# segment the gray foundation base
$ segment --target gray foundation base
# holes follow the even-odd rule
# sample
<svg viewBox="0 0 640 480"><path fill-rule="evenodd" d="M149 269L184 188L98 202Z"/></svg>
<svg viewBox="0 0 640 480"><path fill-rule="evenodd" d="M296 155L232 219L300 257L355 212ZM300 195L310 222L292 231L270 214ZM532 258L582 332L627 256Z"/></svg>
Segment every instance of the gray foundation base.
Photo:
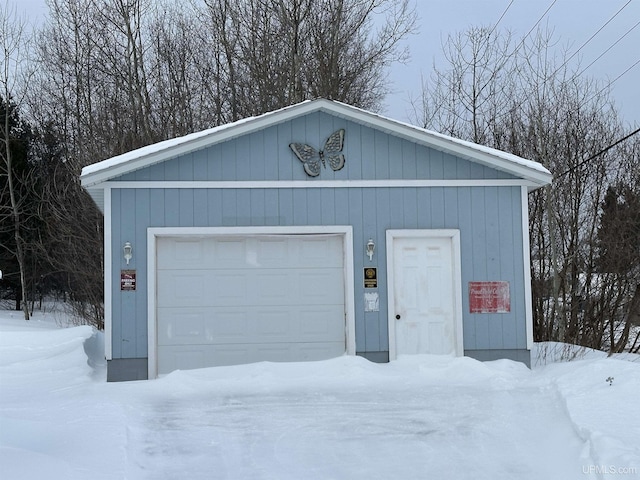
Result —
<svg viewBox="0 0 640 480"><path fill-rule="evenodd" d="M137 358L133 359L113 359L107 361L107 382L127 381L144 380L148 379L148 367L146 358ZM524 349L512 350L466 350L464 355L480 361L491 361L501 359L507 359L517 361L524 363L527 367L531 368L531 354L529 350ZM355 354L375 363L389 363L389 352L359 352Z"/></svg>
<svg viewBox="0 0 640 480"><path fill-rule="evenodd" d="M389 352L357 352L356 355L363 357L372 362L377 363L389 363Z"/></svg>
<svg viewBox="0 0 640 480"><path fill-rule="evenodd" d="M465 350L464 355L480 361L490 361L502 359L507 359L524 363L527 367L531 368L531 351L524 349L505 349L501 350Z"/></svg>
<svg viewBox="0 0 640 480"><path fill-rule="evenodd" d="M148 379L148 364L146 358L134 358L130 359L113 359L107 361L107 381L110 382L127 381L144 380Z"/></svg>
<svg viewBox="0 0 640 480"><path fill-rule="evenodd" d="M480 361L490 361L502 359L507 359L524 363L527 367L531 368L531 354L529 350L523 349L504 349L500 350L465 350L464 355ZM389 352L359 352L356 354L376 363L385 363L389 362Z"/></svg>

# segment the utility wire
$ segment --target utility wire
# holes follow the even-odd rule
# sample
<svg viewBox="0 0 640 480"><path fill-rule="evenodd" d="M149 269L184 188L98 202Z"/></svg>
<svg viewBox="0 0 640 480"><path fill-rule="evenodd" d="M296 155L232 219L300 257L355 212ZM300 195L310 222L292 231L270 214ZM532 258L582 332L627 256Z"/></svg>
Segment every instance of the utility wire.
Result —
<svg viewBox="0 0 640 480"><path fill-rule="evenodd" d="M640 21L639 21L610 46L595 59L577 75L580 76L588 69L598 60L610 50L624 38L632 31L640 25Z"/></svg>
<svg viewBox="0 0 640 480"><path fill-rule="evenodd" d="M553 0L553 1L538 20L535 23L527 33L522 39L520 43L512 53L511 55L512 55L517 52L522 45L530 34L534 30L547 14L550 10L557 2L557 0Z"/></svg>
<svg viewBox="0 0 640 480"><path fill-rule="evenodd" d="M593 34L570 56L560 68L564 67L572 58L576 55L602 30L625 8L630 4L632 0L628 0L626 4L624 5L610 18Z"/></svg>
<svg viewBox="0 0 640 480"><path fill-rule="evenodd" d="M640 58L624 71L611 81L604 87L589 99L587 103L597 97L606 90L610 88L615 82L639 64L640 64Z"/></svg>
<svg viewBox="0 0 640 480"><path fill-rule="evenodd" d="M564 172L554 177L556 179L560 178L578 168L590 161L601 155L605 153L612 148L623 142L634 135L640 132L640 128L639 128L622 138L611 144L595 154L582 161L576 165L570 168Z"/></svg>
<svg viewBox="0 0 640 480"><path fill-rule="evenodd" d="M514 2L516 0L511 0L509 4L503 12L499 18L496 22L494 26L489 35L490 36L496 29L498 25L504 17ZM630 1L632 0L628 0Z"/></svg>
<svg viewBox="0 0 640 480"><path fill-rule="evenodd" d="M544 78L543 83L545 83L563 68L567 65L570 60L576 55L602 30L628 6L632 0L629 0L616 12L594 33L568 58L564 61L562 65L556 69L549 75ZM610 87L616 81L638 64L640 60L638 60L632 65L610 82L593 96L589 101L594 99ZM523 38L513 53L517 52L522 45L533 30L541 21L557 1L554 1L545 11L543 14L529 31ZM596 61L609 51L612 47L624 38L629 32L637 27L640 21L627 32L612 45L587 67L580 72L580 75ZM526 100L523 100L510 110L514 108L518 108L523 105Z"/></svg>

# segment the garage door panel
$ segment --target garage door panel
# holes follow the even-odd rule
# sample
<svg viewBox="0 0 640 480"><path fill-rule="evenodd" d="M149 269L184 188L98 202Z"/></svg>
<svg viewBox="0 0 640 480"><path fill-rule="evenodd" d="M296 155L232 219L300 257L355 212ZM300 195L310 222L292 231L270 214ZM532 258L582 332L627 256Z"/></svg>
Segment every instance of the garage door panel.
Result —
<svg viewBox="0 0 640 480"><path fill-rule="evenodd" d="M302 343L297 345L299 352L297 352L298 358L304 357L304 361L315 361L338 357L344 355L346 350L344 342L328 342L326 343Z"/></svg>
<svg viewBox="0 0 640 480"><path fill-rule="evenodd" d="M299 287L299 291L300 299L304 299L303 303L322 304L333 301L343 295L344 289L344 282L342 269L306 269L298 272L296 282Z"/></svg>
<svg viewBox="0 0 640 480"><path fill-rule="evenodd" d="M158 324L157 329L158 345L200 344L211 343L221 344L234 343L242 343L253 344L287 342L291 343L304 342L328 342L344 340L344 311L342 305L327 305L323 306L255 307L250 308L240 307L228 307L223 309L171 308L158 309Z"/></svg>
<svg viewBox="0 0 640 480"><path fill-rule="evenodd" d="M209 312L207 320L207 331L208 335L207 342L220 343L236 343L241 342L245 339L247 331L251 329L251 316L247 311L237 308L224 308L213 312Z"/></svg>
<svg viewBox="0 0 640 480"><path fill-rule="evenodd" d="M290 243L287 238L279 239L270 238L266 239L255 239L256 255L256 264L261 268L280 268L288 266L291 260L290 255Z"/></svg>
<svg viewBox="0 0 640 480"><path fill-rule="evenodd" d="M201 299L202 304L208 306L221 306L242 304L246 302L250 296L247 287L247 276L233 271L226 270L224 271L211 271L207 272L207 279L205 287L207 292Z"/></svg>
<svg viewBox="0 0 640 480"><path fill-rule="evenodd" d="M196 368L200 365L204 365L208 360L208 349L191 345L175 347L158 346L158 373L167 373L176 370L184 370Z"/></svg>
<svg viewBox="0 0 640 480"><path fill-rule="evenodd" d="M265 309L255 312L255 331L258 342L281 341L286 341L290 335L292 330L291 312L289 309L277 308Z"/></svg>
<svg viewBox="0 0 640 480"><path fill-rule="evenodd" d="M223 268L228 265L241 265L246 262L247 255L246 248L246 241L243 239L220 239L210 238L203 241L207 245L208 249L214 253L213 257L211 257L212 262L215 258L215 263L219 265ZM215 265L206 265L207 269Z"/></svg>
<svg viewBox="0 0 640 480"><path fill-rule="evenodd" d="M303 238L303 235L279 239L274 237L261 238L238 238L224 239L216 237L197 237L186 240L180 237L162 237L158 239L158 250L162 250L162 255L158 255L157 269L207 269L244 268L250 269L263 268L296 268L301 264L313 267L342 267L343 245L341 236L323 236L315 238Z"/></svg>
<svg viewBox="0 0 640 480"><path fill-rule="evenodd" d="M202 368L208 366L225 366L266 361L276 362L315 361L338 357L344 354L345 350L344 343L339 342L333 343L302 343L293 345L289 344L275 344L258 347L246 344L217 345L185 346L163 346L158 348L158 373L166 373L178 369L185 369Z"/></svg>
<svg viewBox="0 0 640 480"><path fill-rule="evenodd" d="M162 238L158 238L158 249L162 250L163 254L157 258L157 269L178 268L195 268L203 262L205 257L205 245L197 238L190 239Z"/></svg>
<svg viewBox="0 0 640 480"><path fill-rule="evenodd" d="M194 273L187 271L178 271L174 272L166 271L160 271L157 275L157 305L160 307L167 305L182 305L186 306L193 305L194 301L198 302L204 295L207 276L203 273Z"/></svg>
<svg viewBox="0 0 640 480"><path fill-rule="evenodd" d="M188 311L184 311L180 309L169 312L163 311L158 320L158 344L169 344L182 343L187 344L202 343L202 338L206 337L206 312L195 309Z"/></svg>
<svg viewBox="0 0 640 480"><path fill-rule="evenodd" d="M256 294L250 299L248 299L248 303L252 304L267 305L280 305L288 303L289 299L297 296L295 283L295 279L291 278L291 274L281 270L264 270L260 273L254 274L249 274L250 290Z"/></svg>
<svg viewBox="0 0 640 480"><path fill-rule="evenodd" d="M316 269L306 268L293 271L286 271L270 269L264 269L258 272L241 272L230 269L198 272L194 273L187 270L167 270L158 272L158 290L157 303L158 307L173 306L207 306L211 307L243 304L241 305L324 304L335 301L336 297L342 302L344 282L342 269Z"/></svg>
<svg viewBox="0 0 640 480"><path fill-rule="evenodd" d="M296 260L301 261L304 259L305 264L310 266L327 267L342 267L342 251L343 247L341 238L337 237L319 237L316 239L303 239L299 242L298 257Z"/></svg>
<svg viewBox="0 0 640 480"><path fill-rule="evenodd" d="M173 353L174 357L173 364L177 366L178 369L189 369L194 368L195 365L202 365L206 360L206 349L184 349Z"/></svg>
<svg viewBox="0 0 640 480"><path fill-rule="evenodd" d="M210 308L158 308L157 319L157 339L158 345L195 345L213 342L236 342L244 340L245 334L249 327L246 312L239 309L231 311L224 311L213 317ZM225 321L220 321L221 317Z"/></svg>
<svg viewBox="0 0 640 480"><path fill-rule="evenodd" d="M313 308L304 307L300 309L298 320L299 332L299 340L308 342L313 340L332 341L340 341L344 339L344 311L341 305L335 305L333 306L324 306Z"/></svg>
<svg viewBox="0 0 640 480"><path fill-rule="evenodd" d="M343 238L339 236L265 236L221 238L204 236L187 240L175 237L159 238L157 254L158 258L156 312L157 323L158 369L161 374L177 368L197 368L203 366L226 365L267 360L278 361L318 360L344 354L346 348L345 319L345 294L343 256Z"/></svg>

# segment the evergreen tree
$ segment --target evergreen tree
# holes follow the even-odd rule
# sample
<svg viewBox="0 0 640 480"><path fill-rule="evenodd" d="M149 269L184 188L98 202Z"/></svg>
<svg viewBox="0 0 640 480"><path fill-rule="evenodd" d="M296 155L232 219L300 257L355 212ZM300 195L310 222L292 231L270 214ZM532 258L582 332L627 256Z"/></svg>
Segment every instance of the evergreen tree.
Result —
<svg viewBox="0 0 640 480"><path fill-rule="evenodd" d="M622 274L631 273L640 268L640 193L633 191L627 184L617 186L610 186L607 191L603 202L598 233L599 247L599 264L603 272Z"/></svg>

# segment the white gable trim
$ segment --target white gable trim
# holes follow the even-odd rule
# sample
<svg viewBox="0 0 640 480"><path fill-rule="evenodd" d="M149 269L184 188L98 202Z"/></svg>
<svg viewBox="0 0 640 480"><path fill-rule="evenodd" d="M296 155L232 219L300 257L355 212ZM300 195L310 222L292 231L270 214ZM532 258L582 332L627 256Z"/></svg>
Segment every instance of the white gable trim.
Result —
<svg viewBox="0 0 640 480"><path fill-rule="evenodd" d="M105 191L115 189L273 189L296 188L400 188L404 187L413 188L436 187L440 188L453 187L501 187L524 186L529 191L535 190L540 184L519 179L440 179L438 180L345 180L291 181L109 181L88 188L95 202L102 211L106 201L102 196Z"/></svg>
<svg viewBox="0 0 640 480"><path fill-rule="evenodd" d="M450 179L426 180L399 180L347 180L289 181L129 181L107 182L99 186L100 188L121 189L226 189L268 189L299 188L382 188L409 187L413 188L420 187L460 187L521 186L534 187L534 183L516 179L466 179L462 180Z"/></svg>
<svg viewBox="0 0 640 480"><path fill-rule="evenodd" d="M329 111L349 120L366 125L422 145L449 153L526 179L531 180L543 186L551 182L552 176L550 172L539 163L502 151L462 140L395 120L344 104L336 102L328 102L335 104L336 108ZM349 112L343 112L346 108ZM320 110L325 110L324 106Z"/></svg>
<svg viewBox="0 0 640 480"><path fill-rule="evenodd" d="M549 171L540 164L505 152L456 139L391 119L341 103L324 99L304 102L256 117L247 118L236 122L147 146L97 163L83 168L81 178L82 185L87 188L136 170L141 169L190 152L201 149L274 125L314 112L321 111L433 148L444 151L480 164L501 170L530 181L539 186L543 186L551 182L552 177Z"/></svg>

